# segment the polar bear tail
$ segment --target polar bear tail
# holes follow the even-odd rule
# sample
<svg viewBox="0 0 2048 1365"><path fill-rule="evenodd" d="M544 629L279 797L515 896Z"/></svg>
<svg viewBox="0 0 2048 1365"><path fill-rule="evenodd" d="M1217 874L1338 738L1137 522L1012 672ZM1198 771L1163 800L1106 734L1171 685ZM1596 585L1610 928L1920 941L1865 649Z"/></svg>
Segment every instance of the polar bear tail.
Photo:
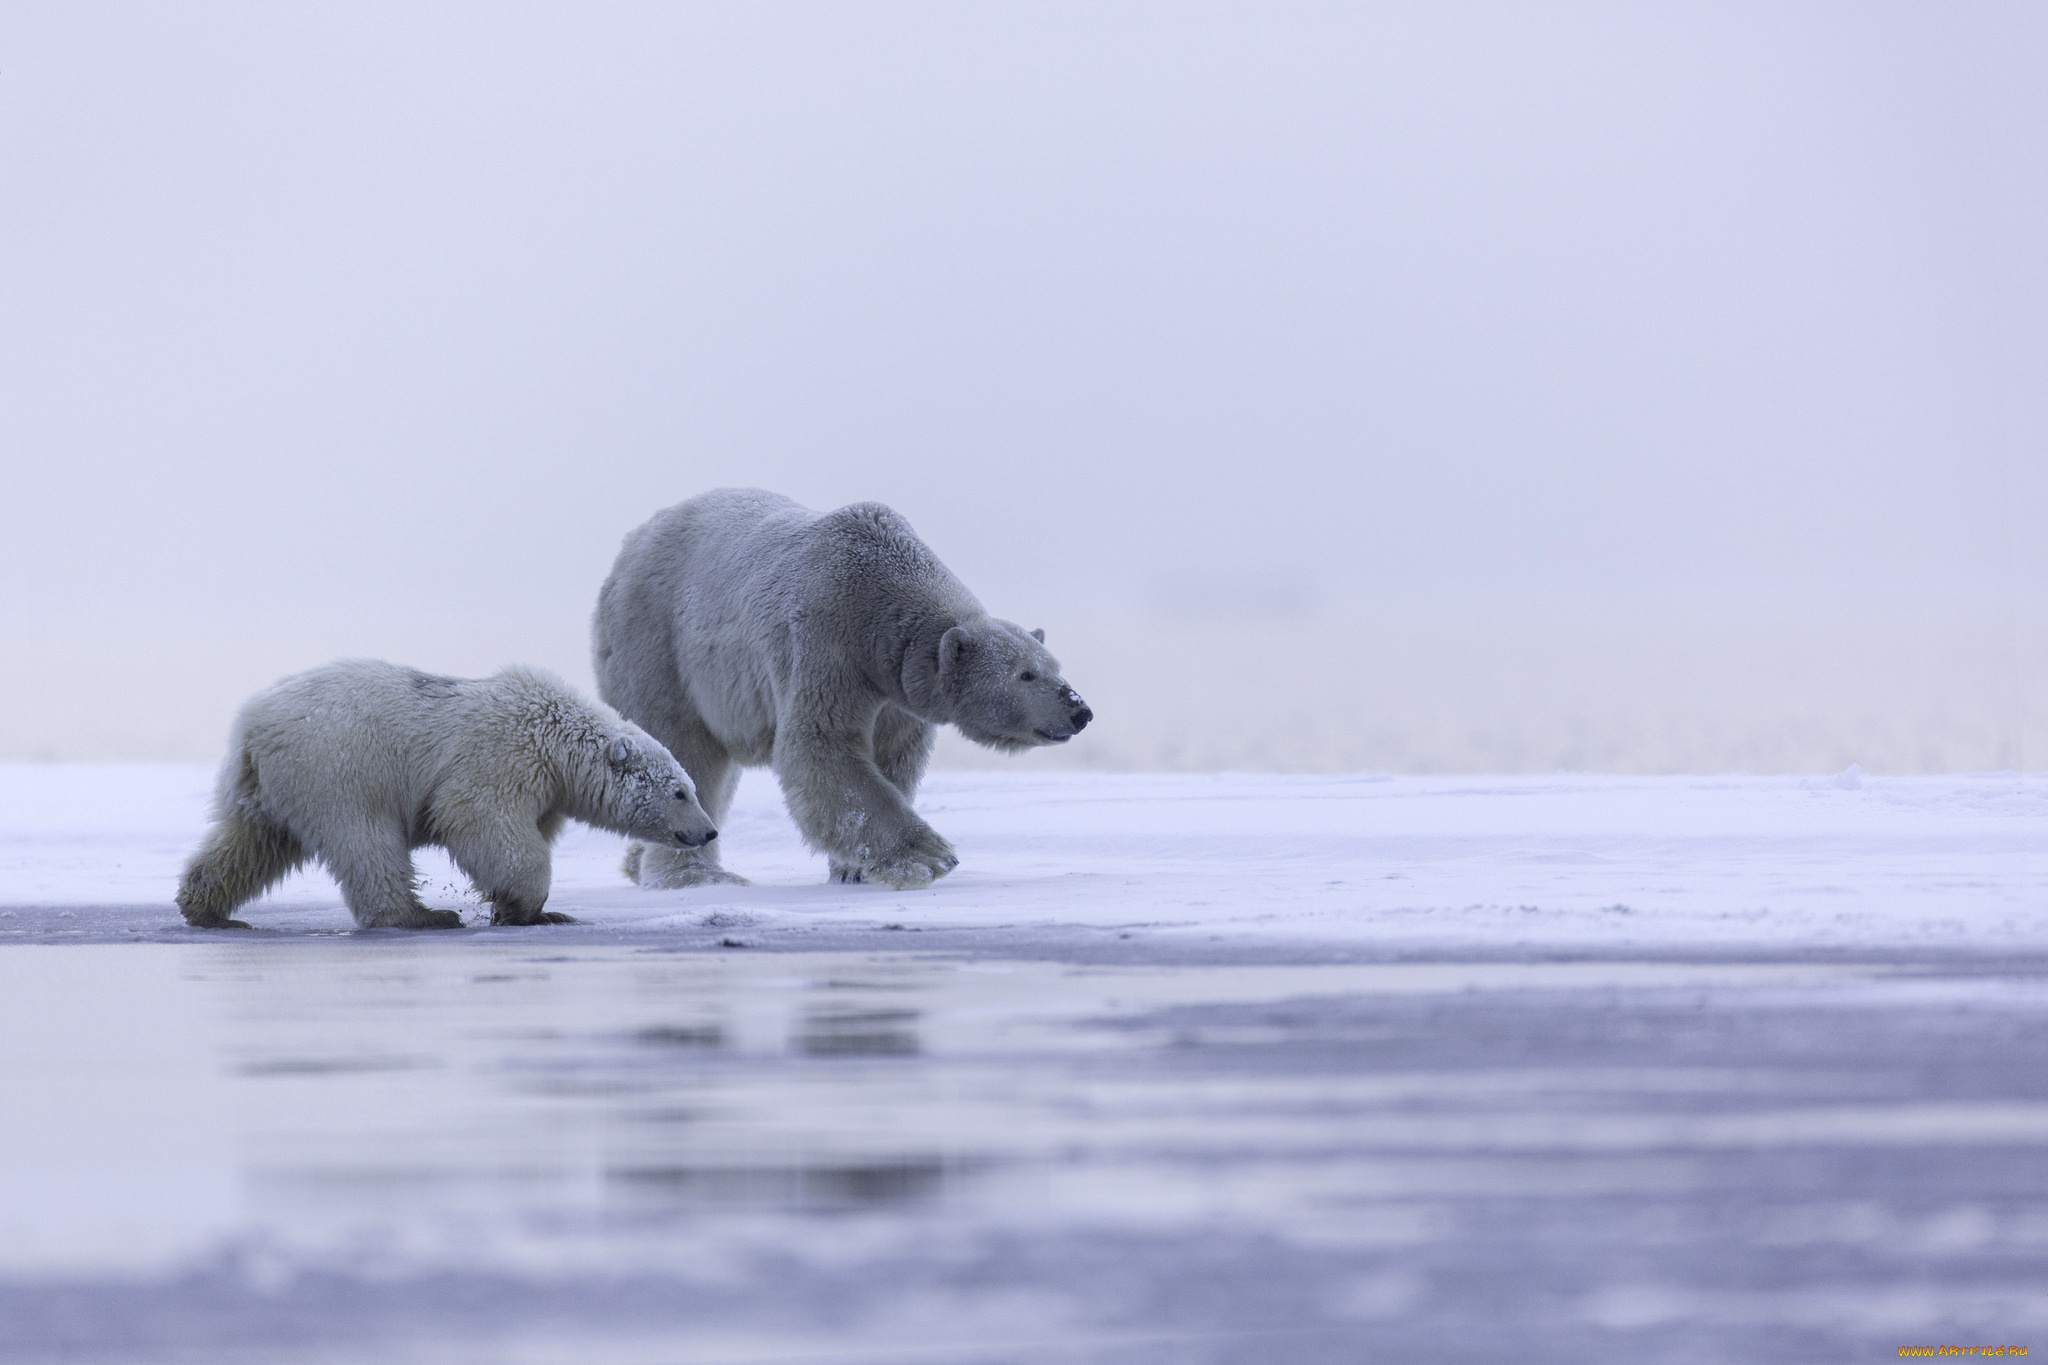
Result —
<svg viewBox="0 0 2048 1365"><path fill-rule="evenodd" d="M640 883L641 865L646 845L636 841L629 844L622 861L621 870L628 880L636 884Z"/></svg>

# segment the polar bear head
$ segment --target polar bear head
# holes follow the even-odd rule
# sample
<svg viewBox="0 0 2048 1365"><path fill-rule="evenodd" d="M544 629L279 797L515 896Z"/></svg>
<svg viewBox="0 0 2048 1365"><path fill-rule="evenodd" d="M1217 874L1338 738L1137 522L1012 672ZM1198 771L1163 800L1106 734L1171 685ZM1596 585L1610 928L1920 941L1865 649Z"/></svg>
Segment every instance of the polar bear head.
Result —
<svg viewBox="0 0 2048 1365"><path fill-rule="evenodd" d="M1091 710L1061 676L1058 662L1043 645L1043 630L1026 631L1010 622L986 618L949 628L939 640L939 689L949 706L949 718L967 738L1005 753L1068 741L1094 718Z"/></svg>
<svg viewBox="0 0 2048 1365"><path fill-rule="evenodd" d="M662 844L699 847L718 837L713 821L697 800L695 786L680 763L661 744L630 723L623 723L617 731L604 739L602 761L595 767L604 792L595 806L611 818L604 823L631 837Z"/></svg>

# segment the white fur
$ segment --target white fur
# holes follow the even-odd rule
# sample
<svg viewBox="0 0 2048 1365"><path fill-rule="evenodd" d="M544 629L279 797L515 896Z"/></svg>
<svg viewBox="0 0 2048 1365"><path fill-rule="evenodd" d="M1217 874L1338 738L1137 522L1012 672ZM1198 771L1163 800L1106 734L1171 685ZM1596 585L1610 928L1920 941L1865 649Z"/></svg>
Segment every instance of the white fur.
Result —
<svg viewBox="0 0 2048 1365"><path fill-rule="evenodd" d="M992 618L893 510L862 502L823 515L762 490L726 489L669 508L629 535L601 593L593 625L595 669L602 697L665 743L695 778L707 812L722 820L742 766L773 765L796 823L810 845L827 853L833 878L906 887L926 884L958 864L950 845L910 807L939 724L952 723L973 740L1006 751L1065 741L1093 718L1035 632ZM627 874L644 885L673 886L740 880L720 866L716 848L682 850L650 846L628 852Z"/></svg>
<svg viewBox="0 0 2048 1365"><path fill-rule="evenodd" d="M359 927L457 928L459 914L424 907L415 894L411 850L429 843L445 847L493 908L493 924L561 923L568 917L543 911L551 880L551 842L566 817L647 841L699 844L717 835L680 763L646 732L542 670L514 666L483 680L450 679L379 661L344 660L286 679L248 701L238 715L216 788L214 824L185 871L177 901L187 921L200 927L247 927L231 913L311 857L335 875Z"/></svg>

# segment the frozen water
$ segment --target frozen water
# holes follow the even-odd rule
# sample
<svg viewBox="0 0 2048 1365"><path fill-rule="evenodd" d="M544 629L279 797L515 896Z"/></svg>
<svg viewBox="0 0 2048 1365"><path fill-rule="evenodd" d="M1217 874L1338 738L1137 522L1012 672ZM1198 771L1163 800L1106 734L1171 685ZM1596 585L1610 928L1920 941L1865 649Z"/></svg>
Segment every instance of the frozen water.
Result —
<svg viewBox="0 0 2048 1365"><path fill-rule="evenodd" d="M306 875L251 911L259 931L198 933L177 924L168 892L203 819L203 770L15 768L0 775L0 983L9 1160L0 1171L0 1357L11 1361L1138 1362L1858 1358L1925 1341L2026 1342L2048 1325L2048 945L2039 924L2048 782L2009 775L1943 779L1435 779L941 775L922 805L963 851L961 872L918 894L826 884L761 781L744 790L728 856L757 885L649 894L617 882L618 840L578 831L564 843L554 903L587 922L539 929L353 934L330 882ZM446 864L423 860L431 900L466 904Z"/></svg>

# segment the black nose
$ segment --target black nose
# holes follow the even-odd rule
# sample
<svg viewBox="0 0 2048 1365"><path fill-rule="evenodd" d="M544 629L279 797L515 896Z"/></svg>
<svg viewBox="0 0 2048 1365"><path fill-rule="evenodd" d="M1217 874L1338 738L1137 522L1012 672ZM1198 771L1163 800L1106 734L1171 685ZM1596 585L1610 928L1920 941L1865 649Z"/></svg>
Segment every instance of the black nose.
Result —
<svg viewBox="0 0 2048 1365"><path fill-rule="evenodd" d="M1093 718L1093 713L1091 709L1084 705L1072 715L1071 720L1074 729L1077 733L1088 725Z"/></svg>
<svg viewBox="0 0 2048 1365"><path fill-rule="evenodd" d="M671 830L678 843L686 847L699 847L712 841L717 837L717 831L714 829L700 838L693 840L682 830Z"/></svg>

